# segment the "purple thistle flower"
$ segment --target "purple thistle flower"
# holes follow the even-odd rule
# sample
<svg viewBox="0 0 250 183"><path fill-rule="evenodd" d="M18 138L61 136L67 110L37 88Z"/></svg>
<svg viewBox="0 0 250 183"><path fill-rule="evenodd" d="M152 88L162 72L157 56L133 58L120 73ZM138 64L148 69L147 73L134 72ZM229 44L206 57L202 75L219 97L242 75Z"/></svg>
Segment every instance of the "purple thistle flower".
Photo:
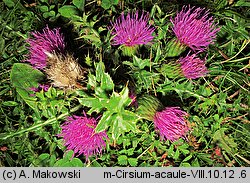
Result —
<svg viewBox="0 0 250 183"><path fill-rule="evenodd" d="M149 42L155 37L151 36L155 29L151 27L152 26L148 24L149 20L149 13L143 12L142 13L140 17L139 18L138 11L135 12L137 13L131 13L129 11L126 17L123 11L121 15L114 23L111 22L112 27L109 27L109 29L112 29L111 35L115 35L111 44L114 45L124 45L128 47L131 47L143 44L147 44Z"/></svg>
<svg viewBox="0 0 250 183"><path fill-rule="evenodd" d="M39 87L46 92L47 92L51 85L47 84L39 84Z"/></svg>
<svg viewBox="0 0 250 183"><path fill-rule="evenodd" d="M99 133L95 133L95 128L97 124L97 123L96 119L92 118L88 118L84 112L84 116L76 116L68 117L66 122L61 126L62 130L61 134L58 135L63 138L65 143L63 144L68 147L66 148L69 150L73 150L75 154L78 154L78 156L82 154L86 155L86 160L90 156L94 154L95 155L100 154L102 153L102 149L106 147L106 144L104 139L108 139L108 137L105 131Z"/></svg>
<svg viewBox="0 0 250 183"><path fill-rule="evenodd" d="M51 85L47 84L39 84L39 86L37 87L32 87L29 89L35 92L40 92L42 90L45 92L47 92Z"/></svg>
<svg viewBox="0 0 250 183"><path fill-rule="evenodd" d="M190 56L189 55L183 58L183 57L179 59L180 66L182 74L187 78L190 79L194 79L205 76L208 72L208 71L205 65L205 60L200 60L202 59L198 58L196 54L194 54Z"/></svg>
<svg viewBox="0 0 250 183"><path fill-rule="evenodd" d="M156 112L156 113L153 120L155 125L156 130L159 130L160 135L163 140L166 139L170 140L171 141L175 141L179 139L179 138L183 138L186 139L186 135L187 133L190 129L188 126L186 121L185 120L186 115L187 117L187 113L179 109L181 108L177 107L166 107L164 110Z"/></svg>
<svg viewBox="0 0 250 183"><path fill-rule="evenodd" d="M31 91L38 92L40 91L39 87L35 88L37 87L33 87L29 88ZM32 94L30 95L34 96L36 95Z"/></svg>
<svg viewBox="0 0 250 183"><path fill-rule="evenodd" d="M129 93L129 98L132 99L131 104L130 102L130 106L135 106L133 107L138 108L138 102L136 98L137 97L135 92L132 88Z"/></svg>
<svg viewBox="0 0 250 183"><path fill-rule="evenodd" d="M216 38L216 34L219 30L219 28L215 29L214 21L213 17L209 17L209 10L205 10L205 8L199 8L187 6L184 6L181 11L182 12L177 13L177 15L173 21L172 16L170 20L171 21L173 25L172 29L176 36L180 42L180 43L189 47L194 51L199 51L201 52L206 50L209 45L215 43L212 41Z"/></svg>
<svg viewBox="0 0 250 183"><path fill-rule="evenodd" d="M65 47L64 38L60 32L59 33L59 28L52 29L52 30L47 27L46 26L41 33L36 31L31 33L33 36L33 38L30 38L26 41L30 44L29 51L29 59L26 61L30 62L33 67L37 69L44 69L45 66L46 68L46 62L47 56L46 52L50 53L54 51L59 52L63 52Z"/></svg>

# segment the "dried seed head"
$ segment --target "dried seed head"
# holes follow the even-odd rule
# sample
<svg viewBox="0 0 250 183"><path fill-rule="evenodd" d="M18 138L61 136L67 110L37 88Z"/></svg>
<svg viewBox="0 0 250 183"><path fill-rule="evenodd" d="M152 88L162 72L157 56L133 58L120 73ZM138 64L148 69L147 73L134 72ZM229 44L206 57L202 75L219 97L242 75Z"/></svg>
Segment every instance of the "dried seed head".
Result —
<svg viewBox="0 0 250 183"><path fill-rule="evenodd" d="M81 85L77 82L85 76L83 76L84 72L83 69L77 62L73 57L72 55L67 54L64 56L59 54L53 53L46 53L48 57L47 60L47 64L48 64L45 70L46 74L47 74L49 79L51 80L53 85L56 87L68 89L79 88L81 88Z"/></svg>

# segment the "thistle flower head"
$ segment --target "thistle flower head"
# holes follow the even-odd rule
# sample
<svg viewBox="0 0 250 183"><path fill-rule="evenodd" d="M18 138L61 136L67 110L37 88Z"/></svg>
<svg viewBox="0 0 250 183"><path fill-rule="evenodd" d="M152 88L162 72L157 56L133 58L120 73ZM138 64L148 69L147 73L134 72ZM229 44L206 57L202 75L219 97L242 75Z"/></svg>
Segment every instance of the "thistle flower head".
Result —
<svg viewBox="0 0 250 183"><path fill-rule="evenodd" d="M112 27L108 28L112 30L111 34L115 36L112 41L112 45L123 45L127 47L131 47L143 44L147 44L149 42L153 39L152 33L153 33L155 29L153 28L148 24L149 20L149 13L141 12L143 13L139 16L138 10L134 13L128 12L127 16L124 15L124 11L121 15L114 23L111 22Z"/></svg>
<svg viewBox="0 0 250 183"><path fill-rule="evenodd" d="M101 154L103 149L107 146L106 145L105 139L109 139L105 131L99 133L95 133L95 128L97 124L97 123L96 119L92 118L88 118L85 113L85 116L74 116L68 117L66 122L61 126L62 130L61 134L59 134L59 137L63 137L64 143L68 150L73 150L76 155L78 156L82 154L88 159L89 156L94 155Z"/></svg>
<svg viewBox="0 0 250 183"><path fill-rule="evenodd" d="M45 70L46 73L48 77L52 82L52 84L56 87L69 89L76 88L81 88L80 84L77 81L83 78L83 69L77 62L73 57L73 56L68 54L64 56L64 55L57 54L55 53L51 54L46 52L48 56L47 61L47 66Z"/></svg>
<svg viewBox="0 0 250 183"><path fill-rule="evenodd" d="M185 138L185 136L190 129L189 128L186 122L185 118L187 115L187 113L183 111L178 107L166 107L164 108L160 101L155 97L146 95L138 100L139 106L137 111L140 116L146 119L154 121L155 129L159 131L162 140L163 139L167 139L171 141L174 141L179 139L180 137Z"/></svg>
<svg viewBox="0 0 250 183"><path fill-rule="evenodd" d="M185 116L187 116L187 113L179 109L181 108L177 107L166 107L164 110L156 112L156 113L153 120L156 130L158 130L162 139L167 139L171 141L175 141L179 139L180 138L184 138L185 140L187 132L190 130L185 120Z"/></svg>
<svg viewBox="0 0 250 183"><path fill-rule="evenodd" d="M44 69L45 66L46 68L47 62L46 63L47 56L45 52L46 52L50 53L54 51L59 52L63 52L65 47L64 38L60 32L59 28L52 29L52 30L47 27L45 28L44 28L42 32L32 32L33 38L30 38L26 41L30 44L29 51L29 57L27 61L30 62L33 67L37 69Z"/></svg>
<svg viewBox="0 0 250 183"><path fill-rule="evenodd" d="M181 70L181 72L186 78L190 79L194 79L205 76L208 72L208 71L205 65L205 60L200 60L202 59L198 58L196 54L192 54L194 55L187 56L183 58L183 57L179 59L180 66Z"/></svg>
<svg viewBox="0 0 250 183"><path fill-rule="evenodd" d="M180 68L180 64L170 61L172 62L167 62L169 63L162 64L161 68L161 72L166 76L164 77L172 78L176 78L180 76L180 75L183 76L183 75Z"/></svg>
<svg viewBox="0 0 250 183"><path fill-rule="evenodd" d="M180 12L178 13L174 19L170 19L173 25L173 31L175 34L177 38L180 43L189 47L194 51L201 51L199 52L205 51L210 44L214 44L213 43L214 38L215 40L216 34L219 30L219 28L215 29L214 21L213 17L209 17L209 10L205 10L205 8L199 8L187 6L184 6Z"/></svg>

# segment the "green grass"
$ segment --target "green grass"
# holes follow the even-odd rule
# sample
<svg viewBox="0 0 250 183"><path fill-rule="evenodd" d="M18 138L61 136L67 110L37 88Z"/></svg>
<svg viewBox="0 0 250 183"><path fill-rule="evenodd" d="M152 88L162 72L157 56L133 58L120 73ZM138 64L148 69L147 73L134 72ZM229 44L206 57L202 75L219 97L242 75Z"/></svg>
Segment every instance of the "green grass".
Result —
<svg viewBox="0 0 250 183"><path fill-rule="evenodd" d="M191 0L184 3L209 8L221 29L217 35L216 43L210 46L208 52L201 55L207 58L208 76L194 80L172 78L159 71L159 67L164 60L166 40L172 37L169 19L183 4L174 0L170 1L135 1L123 0L119 1L112 0L110 4L105 1L49 1L45 0L31 1L5 0L0 3L0 166L136 166L231 166L250 166L250 123L249 118L250 94L249 90L250 82L250 34L250 3L245 0L232 1L224 0ZM28 53L26 40L30 32L36 30L40 31L47 24L51 27L61 27L66 38L68 50L83 63L92 75L87 82L92 86L90 81L97 81L98 85L96 90L69 92L53 88L47 93L41 92L37 94L35 103L31 104L23 97L21 87L26 83L22 80L18 81L18 76L13 83L13 63L22 63ZM95 115L94 111L108 112L112 113L111 120L117 114L123 117L119 110L129 111L130 118L124 118L122 125L127 129L121 134L110 128L109 132L110 142L102 155L97 158L93 155L87 162L82 155L74 159L70 159L72 152L67 154L61 138L56 135L60 133L60 125L68 115L75 114L80 115L83 109ZM126 124L133 126L131 119L135 111L125 106L127 98L123 96L128 81L133 81L139 93L157 94L158 98L166 105L178 105L189 114L189 120L192 130L188 137L188 141L181 139L175 142L161 141L158 134L154 130L154 124L150 121L139 119L136 124L137 130L129 129ZM149 12L157 29L158 38L153 46L144 46L136 58L123 56L120 49L116 49L110 46L110 34L106 25L123 11L129 9L143 9ZM109 105L102 107L98 104L90 102L86 105L86 100L93 101L97 97L111 101ZM100 73L105 74L105 82L115 83L111 90L97 78ZM116 101L106 97L107 93L116 95ZM113 105L117 106L117 101L124 102L122 107L113 109ZM100 60L104 62L106 71L101 66L95 67ZM145 68L139 68L139 63L146 63ZM30 75L24 71L20 76ZM100 124L98 130L103 128ZM138 61L137 65L132 62Z"/></svg>

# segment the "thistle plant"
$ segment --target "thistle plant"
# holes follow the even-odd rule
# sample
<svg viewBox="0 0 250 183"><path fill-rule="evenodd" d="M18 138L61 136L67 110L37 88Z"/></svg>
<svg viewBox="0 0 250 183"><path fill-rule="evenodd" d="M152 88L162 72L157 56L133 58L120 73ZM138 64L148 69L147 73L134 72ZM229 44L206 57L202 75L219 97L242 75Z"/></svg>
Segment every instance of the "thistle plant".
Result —
<svg viewBox="0 0 250 183"><path fill-rule="evenodd" d="M52 85L55 87L70 89L75 88L79 88L83 87L77 82L81 79L83 79L83 69L74 58L71 54L66 53L65 49L65 45L64 36L60 32L60 28L51 29L47 27L41 32L32 32L33 38L29 38L27 41L30 45L29 50L29 59L27 60L35 69L39 69L45 71L49 80L50 80Z"/></svg>
<svg viewBox="0 0 250 183"><path fill-rule="evenodd" d="M245 50L248 46L248 28L243 18L231 12L239 7L241 3L226 4L227 11L222 11L220 2L220 10L213 14L219 17L227 16L227 18L219 21L223 22L223 28L216 39L219 30L217 22L208 9L188 5L184 6L169 19L169 7L179 7L179 5L170 5L174 1L164 2L163 8L161 0L150 9L150 3L137 3L133 5L128 1L112 1L109 6L105 0L96 6L91 7L92 3L83 4L79 1L73 1L59 6L50 6L44 16L53 15L53 9L59 8L55 18L59 16L71 24L62 24L65 31L69 25L74 31L67 30L70 35L61 33L60 28L49 29L52 18L45 18L49 25L40 32L27 29L12 33L4 33L13 27L4 25L3 37L8 36L6 40L0 40L3 62L2 67L8 66L1 73L1 77L10 74L10 78L3 79L1 85L1 110L0 121L4 126L0 135L0 155L1 165L28 166L144 166L224 166L248 165L248 150L242 151L248 145L249 140L248 131L247 101L248 67L249 53ZM20 46L24 40L10 44L9 37L15 36L18 41L28 30L32 33L27 41L30 47ZM27 63L15 63L11 68L9 63L23 56L12 59L18 53L27 53ZM46 11L44 2L37 1L36 6ZM68 151L74 152L75 158L69 159ZM5 0L3 8L11 9L11 3L5 7ZM134 9L138 7L145 8L149 13L144 10ZM216 42L217 48L210 46ZM54 22L60 27L60 21Z"/></svg>

